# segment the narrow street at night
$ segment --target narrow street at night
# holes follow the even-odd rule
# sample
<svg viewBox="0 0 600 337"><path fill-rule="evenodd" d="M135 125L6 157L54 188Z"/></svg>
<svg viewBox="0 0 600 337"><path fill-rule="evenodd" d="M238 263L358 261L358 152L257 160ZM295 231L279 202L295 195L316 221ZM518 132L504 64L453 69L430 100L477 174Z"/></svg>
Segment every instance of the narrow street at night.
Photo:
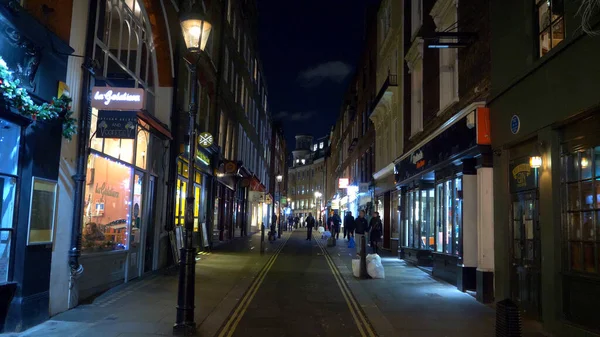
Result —
<svg viewBox="0 0 600 337"><path fill-rule="evenodd" d="M346 248L345 240L339 239L337 247L326 247L326 241L317 236L311 241L306 241L306 229L300 229L285 233L274 243L265 242L265 253L260 254L260 235L256 234L247 239L239 239L208 254L200 254L196 266L196 321L198 325L198 336L274 337L279 336L355 336L360 337L385 336L429 337L494 336L494 310L448 284L434 280L425 272L384 254L383 262L386 272L386 280L360 280L352 277L350 263L357 250ZM2 337L141 337L172 336L172 324L175 314L173 299L176 295L177 279L174 269L119 287L31 329L22 333L1 334ZM525 325L524 336L542 336L537 326Z"/></svg>

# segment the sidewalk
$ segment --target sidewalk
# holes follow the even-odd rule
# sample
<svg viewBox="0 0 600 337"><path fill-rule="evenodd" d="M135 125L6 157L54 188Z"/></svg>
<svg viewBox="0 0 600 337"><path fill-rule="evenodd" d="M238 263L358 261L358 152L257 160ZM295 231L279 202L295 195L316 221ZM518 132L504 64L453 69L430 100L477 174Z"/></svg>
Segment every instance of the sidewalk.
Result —
<svg viewBox="0 0 600 337"><path fill-rule="evenodd" d="M0 334L3 337L136 337L171 336L176 312L178 276L177 268L172 268L117 287L96 298L89 304L84 304L53 317L48 321L21 333L10 333ZM212 336L216 332L258 272L264 266L270 255L283 240L279 240L272 244L266 243L264 256L260 254L260 234L244 238L238 238L214 248L210 254L200 255L196 267L196 299L195 320L198 326L198 335Z"/></svg>
<svg viewBox="0 0 600 337"><path fill-rule="evenodd" d="M380 254L385 271L385 279L358 280L352 274L351 260L356 257L356 249L347 249L347 240L339 239L336 246L327 248L330 255L371 322L381 337L401 336L420 337L432 337L495 336L495 310L489 306L479 303L471 295L459 291L456 287L442 281L437 280L418 268L410 265L388 252L380 250ZM531 322L525 322L523 336L539 337L544 335L540 333L538 325ZM372 250L367 246L367 253Z"/></svg>

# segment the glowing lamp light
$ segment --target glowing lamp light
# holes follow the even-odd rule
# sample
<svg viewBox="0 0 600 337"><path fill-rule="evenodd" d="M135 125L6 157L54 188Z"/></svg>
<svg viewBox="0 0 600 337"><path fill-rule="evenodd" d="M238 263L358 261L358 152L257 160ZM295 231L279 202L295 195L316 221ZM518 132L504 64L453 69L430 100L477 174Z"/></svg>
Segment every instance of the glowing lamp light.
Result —
<svg viewBox="0 0 600 337"><path fill-rule="evenodd" d="M323 194L318 191L317 191L314 193L315 197L316 198L320 198L322 195Z"/></svg>
<svg viewBox="0 0 600 337"><path fill-rule="evenodd" d="M209 37L212 30L212 25L205 20L201 10L194 6L191 11L186 13L181 16L180 23L187 49L191 52L195 52L204 51Z"/></svg>
<svg viewBox="0 0 600 337"><path fill-rule="evenodd" d="M589 162L587 158L586 157L582 157L581 160L581 167L583 168L587 168L589 166Z"/></svg>
<svg viewBox="0 0 600 337"><path fill-rule="evenodd" d="M277 175L276 177L276 181L279 183L281 183L283 178L282 175Z"/></svg>
<svg viewBox="0 0 600 337"><path fill-rule="evenodd" d="M542 166L542 157L539 155L535 155L530 157L530 161L529 161L531 169L532 168L538 168Z"/></svg>

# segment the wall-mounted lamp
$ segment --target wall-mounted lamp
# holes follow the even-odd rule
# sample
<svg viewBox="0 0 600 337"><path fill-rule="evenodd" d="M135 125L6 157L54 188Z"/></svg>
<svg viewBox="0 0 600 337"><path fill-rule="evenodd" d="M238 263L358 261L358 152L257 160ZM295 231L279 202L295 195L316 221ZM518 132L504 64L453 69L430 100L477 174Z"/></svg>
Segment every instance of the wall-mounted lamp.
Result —
<svg viewBox="0 0 600 337"><path fill-rule="evenodd" d="M537 168L541 167L542 163L542 157L539 155L534 155L530 157L530 167L533 168Z"/></svg>
<svg viewBox="0 0 600 337"><path fill-rule="evenodd" d="M542 142L538 142L533 153L530 157L529 164L530 162L530 167L536 169L541 167L543 163L540 148L544 147Z"/></svg>

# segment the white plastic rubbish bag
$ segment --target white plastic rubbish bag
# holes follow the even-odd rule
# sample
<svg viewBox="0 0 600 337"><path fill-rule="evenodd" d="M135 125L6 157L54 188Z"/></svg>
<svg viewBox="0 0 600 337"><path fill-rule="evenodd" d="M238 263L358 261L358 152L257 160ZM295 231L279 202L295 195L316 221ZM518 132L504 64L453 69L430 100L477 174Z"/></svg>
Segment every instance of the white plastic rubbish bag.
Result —
<svg viewBox="0 0 600 337"><path fill-rule="evenodd" d="M372 259L371 262L367 262L367 272L369 276L375 279L383 279L385 278L385 274L383 266L381 262L374 259Z"/></svg>
<svg viewBox="0 0 600 337"><path fill-rule="evenodd" d="M352 270L353 274L356 278L360 278L360 259L353 259L352 262Z"/></svg>
<svg viewBox="0 0 600 337"><path fill-rule="evenodd" d="M367 263L368 263L374 260L379 262L380 263L381 263L381 259L379 255L377 254L368 254L366 257L366 259Z"/></svg>
<svg viewBox="0 0 600 337"><path fill-rule="evenodd" d="M324 231L322 235L323 235L324 238L327 238L331 237L331 232L329 231Z"/></svg>
<svg viewBox="0 0 600 337"><path fill-rule="evenodd" d="M323 233L325 230L323 226L319 226L318 228L318 232L321 233Z"/></svg>

